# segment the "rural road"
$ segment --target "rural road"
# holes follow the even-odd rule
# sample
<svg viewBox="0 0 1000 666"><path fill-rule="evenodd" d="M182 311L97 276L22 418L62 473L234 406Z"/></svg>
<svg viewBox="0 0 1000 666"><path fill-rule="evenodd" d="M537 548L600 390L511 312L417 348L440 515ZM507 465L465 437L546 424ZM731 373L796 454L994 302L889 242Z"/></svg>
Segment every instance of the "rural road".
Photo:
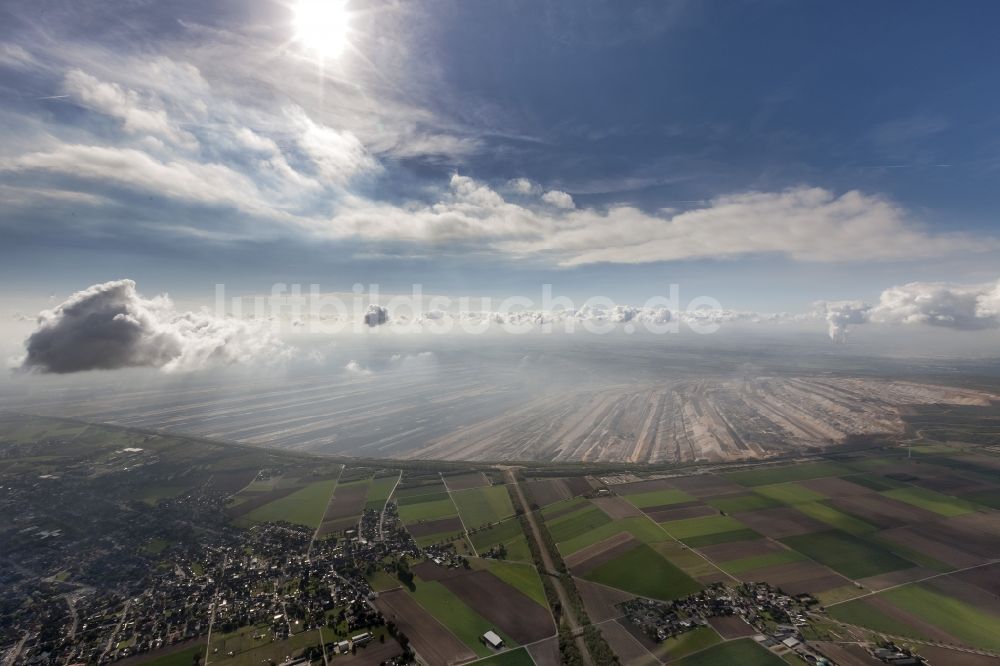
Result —
<svg viewBox="0 0 1000 666"><path fill-rule="evenodd" d="M521 505L532 532L532 537L538 546L544 568L543 575L548 574L559 599L563 615L575 637L575 641L585 664L589 666L595 666L582 635L582 629L568 595L565 590L549 551L542 538L540 528L525 496L513 469L507 469L506 473L517 493Z"/></svg>

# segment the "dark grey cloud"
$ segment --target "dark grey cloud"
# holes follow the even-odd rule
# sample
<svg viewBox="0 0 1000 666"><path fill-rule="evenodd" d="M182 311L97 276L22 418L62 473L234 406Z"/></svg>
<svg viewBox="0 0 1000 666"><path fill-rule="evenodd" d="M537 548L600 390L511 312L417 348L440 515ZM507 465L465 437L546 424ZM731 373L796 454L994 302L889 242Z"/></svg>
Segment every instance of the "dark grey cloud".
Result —
<svg viewBox="0 0 1000 666"><path fill-rule="evenodd" d="M387 308L372 303L364 315L364 323L371 328L385 324L389 321L389 316Z"/></svg>
<svg viewBox="0 0 1000 666"><path fill-rule="evenodd" d="M95 285L76 293L60 305L39 315L37 329L25 340L26 354L21 364L22 370L63 374L92 370L106 370L131 367L154 367L169 372L197 370L213 364L226 364L287 356L287 348L267 332L247 322L215 317L206 312L178 313L167 295L146 299L137 293L135 281L124 279Z"/></svg>

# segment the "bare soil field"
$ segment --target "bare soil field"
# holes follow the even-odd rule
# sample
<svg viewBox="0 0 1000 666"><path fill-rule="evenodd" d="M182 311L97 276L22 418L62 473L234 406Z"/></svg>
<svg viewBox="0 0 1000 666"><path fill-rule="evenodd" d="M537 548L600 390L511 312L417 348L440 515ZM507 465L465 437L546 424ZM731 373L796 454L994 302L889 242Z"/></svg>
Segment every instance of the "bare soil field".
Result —
<svg viewBox="0 0 1000 666"><path fill-rule="evenodd" d="M549 611L518 590L508 585L492 574L486 571L472 571L459 576L442 579L441 583L483 617L490 621L519 643L526 644L541 640L554 634L556 629Z"/></svg>
<svg viewBox="0 0 1000 666"><path fill-rule="evenodd" d="M574 576L574 581L583 600L585 609L590 620L595 623L620 616L622 612L615 608L615 604L634 598L632 594L582 579Z"/></svg>
<svg viewBox="0 0 1000 666"><path fill-rule="evenodd" d="M847 480L835 477L827 477L800 481L799 484L809 489L832 498L845 497L852 497L862 495L875 494L874 490L865 487Z"/></svg>
<svg viewBox="0 0 1000 666"><path fill-rule="evenodd" d="M739 513L739 521L748 527L768 537L780 538L830 529L829 526L790 507L778 507Z"/></svg>
<svg viewBox="0 0 1000 666"><path fill-rule="evenodd" d="M249 499L228 509L229 515L233 518L237 518L249 513L254 510L269 503L287 496L300 489L300 487L292 486L268 491L254 495Z"/></svg>
<svg viewBox="0 0 1000 666"><path fill-rule="evenodd" d="M461 474L449 476L445 476L444 479L446 485L450 491L457 491L480 487L489 486L490 482L482 472L474 472L473 473Z"/></svg>
<svg viewBox="0 0 1000 666"><path fill-rule="evenodd" d="M572 496L583 495L591 492L595 487L588 477L568 477L563 480Z"/></svg>
<svg viewBox="0 0 1000 666"><path fill-rule="evenodd" d="M595 568L629 551L638 545L638 541L628 532L621 532L583 549L566 557L564 561L567 567L577 576L584 576Z"/></svg>
<svg viewBox="0 0 1000 666"><path fill-rule="evenodd" d="M614 653L620 657L623 666L649 666L658 665L660 662L620 624L614 620L599 625L600 632Z"/></svg>
<svg viewBox="0 0 1000 666"><path fill-rule="evenodd" d="M912 567L912 568L881 574L865 578L858 579L859 583L872 590L881 590L897 585L922 579L940 573L933 570L921 567Z"/></svg>
<svg viewBox="0 0 1000 666"><path fill-rule="evenodd" d="M919 654L927 659L929 663L935 666L996 666L997 662L996 658L936 646L922 645L918 649Z"/></svg>
<svg viewBox="0 0 1000 666"><path fill-rule="evenodd" d="M922 553L932 558L956 568L963 568L981 563L983 558L960 548L958 544L943 543L937 540L918 533L911 527L901 527L880 532L879 536L883 537L889 541Z"/></svg>
<svg viewBox="0 0 1000 666"><path fill-rule="evenodd" d="M456 569L440 566L429 560L424 561L412 566L412 571L423 580L428 581L439 581L461 575L465 570Z"/></svg>
<svg viewBox="0 0 1000 666"><path fill-rule="evenodd" d="M409 637L416 652L431 664L454 664L475 659L476 655L463 644L445 627L402 589L381 594L374 602L386 619L393 622Z"/></svg>
<svg viewBox="0 0 1000 666"><path fill-rule="evenodd" d="M783 552L787 550L780 544L768 539L756 539L749 541L738 541L701 547L697 549L715 562L726 562L739 559L758 556L778 552Z"/></svg>
<svg viewBox="0 0 1000 666"><path fill-rule="evenodd" d="M528 647L528 651L537 666L560 666L560 660L558 638L553 638L537 643Z"/></svg>
<svg viewBox="0 0 1000 666"><path fill-rule="evenodd" d="M718 512L715 508L705 504L697 503L686 503L683 505L672 505L657 507L651 507L643 509L643 512L652 518L655 522L659 523L718 514Z"/></svg>
<svg viewBox="0 0 1000 666"><path fill-rule="evenodd" d="M850 584L849 580L826 567L810 561L799 561L765 567L745 572L738 576L745 581L766 581L780 588L788 594L813 593L821 592Z"/></svg>
<svg viewBox="0 0 1000 666"><path fill-rule="evenodd" d="M651 480L638 481L629 483L614 485L612 490L621 495L626 495L649 492L668 489L675 489L670 480L664 479L649 479Z"/></svg>
<svg viewBox="0 0 1000 666"><path fill-rule="evenodd" d="M463 531L463 527L460 519L457 515L451 517L425 521L409 525L405 529L415 538L447 533L459 533Z"/></svg>
<svg viewBox="0 0 1000 666"><path fill-rule="evenodd" d="M710 618L708 622L723 638L730 639L750 636L756 633L755 629L738 616L719 616Z"/></svg>
<svg viewBox="0 0 1000 666"><path fill-rule="evenodd" d="M937 542L958 545L964 550L986 560L996 558L1000 550L1000 511L989 513L974 513L956 517L943 521L913 525L912 530Z"/></svg>
<svg viewBox="0 0 1000 666"><path fill-rule="evenodd" d="M891 528L903 525L932 521L941 517L937 514L875 493L863 496L843 497L831 500L831 505L838 510L857 516L862 517L865 522L881 528Z"/></svg>
<svg viewBox="0 0 1000 666"><path fill-rule="evenodd" d="M950 577L955 578L974 585L1000 598L1000 563L991 565L954 574Z"/></svg>
<svg viewBox="0 0 1000 666"><path fill-rule="evenodd" d="M698 474L685 477L671 479L673 486L695 497L703 498L726 494L745 492L746 488L721 476L713 474Z"/></svg>
<svg viewBox="0 0 1000 666"><path fill-rule="evenodd" d="M328 505L320 527L318 535L323 536L343 529L359 520L364 509L369 483L357 483L346 485L337 485Z"/></svg>
<svg viewBox="0 0 1000 666"><path fill-rule="evenodd" d="M925 583L929 587L935 589L942 594L955 598L994 615L1000 615L1000 598L973 584L949 576L934 579Z"/></svg>
<svg viewBox="0 0 1000 666"><path fill-rule="evenodd" d="M614 520L630 517L641 516L641 512L625 499L619 496L610 496L606 497L598 497L591 500L591 503L595 505L609 517Z"/></svg>
<svg viewBox="0 0 1000 666"><path fill-rule="evenodd" d="M526 492L531 501L541 507L549 505L565 499L569 499L572 495L568 487L562 479L540 479L528 481L523 484Z"/></svg>
<svg viewBox="0 0 1000 666"><path fill-rule="evenodd" d="M913 485L950 495L957 495L974 492L978 490L988 490L994 487L980 481L964 477L956 473L944 471L934 475L927 475L922 471L916 480L910 481Z"/></svg>

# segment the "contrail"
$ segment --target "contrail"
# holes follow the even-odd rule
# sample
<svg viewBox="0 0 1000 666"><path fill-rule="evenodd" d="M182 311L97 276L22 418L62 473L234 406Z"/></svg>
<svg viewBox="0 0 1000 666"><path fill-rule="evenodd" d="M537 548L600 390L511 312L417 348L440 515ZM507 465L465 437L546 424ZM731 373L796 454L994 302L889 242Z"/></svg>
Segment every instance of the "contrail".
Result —
<svg viewBox="0 0 1000 666"><path fill-rule="evenodd" d="M64 95L59 95L40 97L34 98L37 100L51 100L62 99L70 97L70 95L66 94Z"/></svg>

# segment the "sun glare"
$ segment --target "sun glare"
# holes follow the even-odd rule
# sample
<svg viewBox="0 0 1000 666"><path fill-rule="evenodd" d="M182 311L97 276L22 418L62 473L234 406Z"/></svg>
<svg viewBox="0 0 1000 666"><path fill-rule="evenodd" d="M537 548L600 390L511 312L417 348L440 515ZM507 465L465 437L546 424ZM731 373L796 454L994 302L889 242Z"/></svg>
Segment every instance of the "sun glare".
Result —
<svg viewBox="0 0 1000 666"><path fill-rule="evenodd" d="M295 38L305 47L315 52L324 58L336 58L342 53L346 45L349 26L349 14L346 7L346 0L298 0L294 6Z"/></svg>

